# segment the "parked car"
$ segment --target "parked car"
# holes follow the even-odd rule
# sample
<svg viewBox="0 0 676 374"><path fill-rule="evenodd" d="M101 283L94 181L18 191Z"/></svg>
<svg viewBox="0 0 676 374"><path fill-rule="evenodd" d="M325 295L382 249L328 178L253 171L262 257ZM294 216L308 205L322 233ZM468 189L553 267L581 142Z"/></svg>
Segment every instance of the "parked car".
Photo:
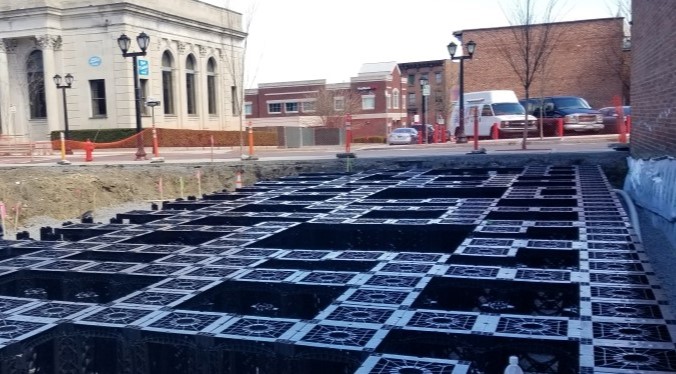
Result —
<svg viewBox="0 0 676 374"><path fill-rule="evenodd" d="M415 129L422 136L426 135L427 139L427 143L433 143L434 141L434 128L435 127L430 124L425 124L426 132L423 128L422 124L413 124L412 123L411 128ZM423 142L425 138L423 136Z"/></svg>
<svg viewBox="0 0 676 374"><path fill-rule="evenodd" d="M617 126L617 117L618 119L617 107L606 107L599 109L603 117L604 128L603 132L609 134L618 134L620 130ZM631 116L631 106L622 106L622 115L626 122L626 116Z"/></svg>
<svg viewBox="0 0 676 374"><path fill-rule="evenodd" d="M499 137L501 138L509 134L522 134L526 120L526 115L524 107L520 104L514 91L508 90L494 90L487 91L464 93L464 99L465 103L464 108L465 118L464 122L465 134L468 136L474 136L474 113L476 110L478 122L478 135L481 137L488 137L492 135L492 130L494 125L498 125ZM451 115L450 123L454 134L458 135L459 119L459 106L455 105ZM526 126L529 132L535 132L537 129L535 116L528 115Z"/></svg>
<svg viewBox="0 0 676 374"><path fill-rule="evenodd" d="M564 130L570 131L581 132L589 131L594 132L600 132L604 127L602 114L597 110L593 109L584 98L573 96L547 96L549 97L531 98L527 101L523 100L520 101L527 111L535 117L543 120L544 133L547 135L552 135L556 133L556 128L558 119L562 118Z"/></svg>
<svg viewBox="0 0 676 374"><path fill-rule="evenodd" d="M418 140L418 132L413 128L409 128L406 127L402 128L398 128L393 130L388 136L387 141L389 145L400 144L416 144Z"/></svg>

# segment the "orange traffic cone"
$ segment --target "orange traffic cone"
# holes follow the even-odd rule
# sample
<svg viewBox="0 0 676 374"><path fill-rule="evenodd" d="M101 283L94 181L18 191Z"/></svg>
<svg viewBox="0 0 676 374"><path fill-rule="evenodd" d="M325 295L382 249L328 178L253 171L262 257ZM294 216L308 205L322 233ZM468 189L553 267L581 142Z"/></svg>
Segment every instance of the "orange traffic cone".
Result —
<svg viewBox="0 0 676 374"><path fill-rule="evenodd" d="M243 187L242 178L241 172L239 170L236 175L236 179L235 184L236 189L239 189Z"/></svg>

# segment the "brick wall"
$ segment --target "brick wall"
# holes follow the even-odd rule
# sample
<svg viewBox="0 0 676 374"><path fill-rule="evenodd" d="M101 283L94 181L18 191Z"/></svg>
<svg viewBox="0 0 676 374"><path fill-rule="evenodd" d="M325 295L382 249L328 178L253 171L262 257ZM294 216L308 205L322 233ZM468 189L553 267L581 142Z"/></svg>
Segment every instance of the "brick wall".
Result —
<svg viewBox="0 0 676 374"><path fill-rule="evenodd" d="M676 49L673 44L676 39L676 2L672 0L633 0L632 51L632 117L631 152L633 157L644 158L667 156L676 157Z"/></svg>
<svg viewBox="0 0 676 374"><path fill-rule="evenodd" d="M614 95L622 96L622 80L617 70L622 57L623 18L609 18L580 21L564 22L552 24L552 38L558 38L555 50L545 66L544 77L538 75L530 87L530 97L550 95L572 95L584 97L595 108L612 105ZM487 29L464 30L462 38L465 42L472 40L478 44L473 59L464 61L465 83L465 92L502 89L513 89L519 98L524 98L524 90L520 80L500 49L500 45L516 44L513 27L503 27ZM537 31L539 26L533 26Z"/></svg>

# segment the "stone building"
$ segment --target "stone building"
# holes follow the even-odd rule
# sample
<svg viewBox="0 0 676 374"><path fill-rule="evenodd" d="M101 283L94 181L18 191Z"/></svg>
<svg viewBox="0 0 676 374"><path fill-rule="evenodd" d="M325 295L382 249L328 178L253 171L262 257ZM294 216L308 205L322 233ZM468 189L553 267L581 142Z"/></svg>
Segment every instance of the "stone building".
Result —
<svg viewBox="0 0 676 374"><path fill-rule="evenodd" d="M133 40L129 52L139 52L136 36L144 31L150 38L146 56L138 57L139 86L143 103L149 98L157 98L161 104L152 110L141 104L143 128L150 126L153 110L157 126L169 128L234 130L239 128L242 91L243 61L242 42L247 35L242 31L242 14L194 0L163 1L159 0L4 0L0 7L0 134L35 140L46 140L50 132L64 129L64 108L61 95L53 80L54 75L72 74L74 81L71 88L65 90L69 130L88 129L136 128L136 120L132 58L123 58L117 40L123 33ZM189 9L190 17L184 16Z"/></svg>

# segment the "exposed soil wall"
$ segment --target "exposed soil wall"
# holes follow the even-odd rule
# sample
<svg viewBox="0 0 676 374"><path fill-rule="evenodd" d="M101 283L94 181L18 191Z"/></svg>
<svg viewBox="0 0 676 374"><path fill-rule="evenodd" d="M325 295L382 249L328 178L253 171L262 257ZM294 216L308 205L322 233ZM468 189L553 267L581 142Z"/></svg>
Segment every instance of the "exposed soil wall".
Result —
<svg viewBox="0 0 676 374"><path fill-rule="evenodd" d="M9 231L20 230L29 219L42 216L60 220L73 220L87 211L101 209L132 202L147 202L149 207L151 201L166 200L226 190L234 190L237 170L242 170L243 185L250 185L260 180L271 180L307 172L347 172L346 160L331 160L262 162L257 160L240 163L188 164L147 164L116 166L98 165L0 168L0 201L5 203L7 212L6 225ZM530 165L544 165L597 164L601 166L614 186L621 188L626 172L626 154L619 152L595 153L492 155L472 155L386 159L367 158L350 160L350 170L357 171L384 169L488 167L516 167ZM181 179L184 187L181 195ZM163 188L160 194L160 180Z"/></svg>

